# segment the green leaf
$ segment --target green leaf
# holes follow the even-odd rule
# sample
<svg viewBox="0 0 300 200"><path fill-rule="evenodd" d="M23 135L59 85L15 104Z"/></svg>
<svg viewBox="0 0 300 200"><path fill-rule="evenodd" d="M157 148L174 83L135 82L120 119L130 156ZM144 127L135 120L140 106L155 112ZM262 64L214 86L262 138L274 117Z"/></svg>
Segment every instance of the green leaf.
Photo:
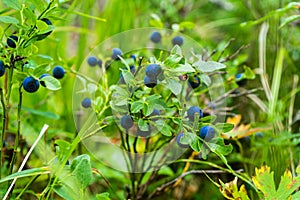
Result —
<svg viewBox="0 0 300 200"><path fill-rule="evenodd" d="M167 82L167 87L171 90L173 94L177 95L180 94L181 90L182 90L182 86L180 82L173 79L169 79L167 80L168 84Z"/></svg>
<svg viewBox="0 0 300 200"><path fill-rule="evenodd" d="M198 137L194 137L194 138L190 144L190 147L196 152L200 152L202 144L201 146L201 142Z"/></svg>
<svg viewBox="0 0 300 200"><path fill-rule="evenodd" d="M19 24L19 20L13 17L7 16L0 16L0 22L12 24L16 24L15 25Z"/></svg>
<svg viewBox="0 0 300 200"><path fill-rule="evenodd" d="M178 67L177 67L172 71L179 73L191 73L195 72L195 70L190 64L186 63L187 64L179 64Z"/></svg>
<svg viewBox="0 0 300 200"><path fill-rule="evenodd" d="M225 145L224 140L223 138L215 138L211 140L212 141L207 142L208 147L209 145L210 150L217 154L219 157L223 157L225 160L227 162L225 157L223 156L228 155L232 152L233 148L231 144L227 145Z"/></svg>
<svg viewBox="0 0 300 200"><path fill-rule="evenodd" d="M40 116L51 119L57 120L61 117L55 113L47 111L36 110L34 109L23 106L22 105L22 110L26 111L32 114Z"/></svg>
<svg viewBox="0 0 300 200"><path fill-rule="evenodd" d="M198 60L198 61L192 64L195 67L201 72L205 73L210 72L216 71L222 69L226 68L227 67L223 64L218 62L212 61L207 61L207 62L200 60Z"/></svg>
<svg viewBox="0 0 300 200"><path fill-rule="evenodd" d="M245 69L244 76L243 78L250 79L254 79L255 78L255 74L249 67L245 66L244 67L244 71Z"/></svg>
<svg viewBox="0 0 300 200"><path fill-rule="evenodd" d="M294 15L290 16L286 18L284 18L279 28L281 28L288 24L289 23L290 23L296 20L300 19L300 15Z"/></svg>
<svg viewBox="0 0 300 200"><path fill-rule="evenodd" d="M138 101L136 101L131 104L131 109L129 110L133 113L137 113L141 111L139 110L142 110L144 106L142 102Z"/></svg>
<svg viewBox="0 0 300 200"><path fill-rule="evenodd" d="M107 192L103 192L105 193L96 194L96 199L99 200L111 200L109 196L109 193Z"/></svg>
<svg viewBox="0 0 300 200"><path fill-rule="evenodd" d="M214 126L220 131L224 133L231 131L234 127L234 125L230 123L219 123Z"/></svg>
<svg viewBox="0 0 300 200"><path fill-rule="evenodd" d="M60 81L55 78L51 76L45 76L41 79L40 80L45 82L46 88L50 90L54 90L53 91L61 89L61 86Z"/></svg>
<svg viewBox="0 0 300 200"><path fill-rule="evenodd" d="M3 2L6 6L17 10L21 10L21 2L20 4L19 0L3 0Z"/></svg>
<svg viewBox="0 0 300 200"><path fill-rule="evenodd" d="M202 118L200 118L200 121L204 123L212 123L216 120L217 116L213 115L208 115L210 116L206 116Z"/></svg>
<svg viewBox="0 0 300 200"><path fill-rule="evenodd" d="M207 86L210 86L211 85L211 81L210 77L206 74L201 74L200 77L201 81Z"/></svg>
<svg viewBox="0 0 300 200"><path fill-rule="evenodd" d="M90 157L87 155L85 154L77 156L75 159L73 159L71 166L72 175L74 175L79 183L82 190L85 190L90 183L92 179L92 170L90 162Z"/></svg>
<svg viewBox="0 0 300 200"><path fill-rule="evenodd" d="M55 144L59 145L56 147L56 151L58 158L59 161L63 161L65 159L65 155L67 155L71 148L71 144L68 142L64 140L58 139L60 140L57 140L56 139Z"/></svg>
<svg viewBox="0 0 300 200"><path fill-rule="evenodd" d="M180 29L193 29L195 27L195 23L188 21L184 21L179 24Z"/></svg>
<svg viewBox="0 0 300 200"><path fill-rule="evenodd" d="M19 178L33 176L43 174L49 174L50 172L50 171L49 167L39 167L41 168L36 168L24 170L10 175L1 179L0 178L0 183L1 183L11 180L15 178Z"/></svg>
<svg viewBox="0 0 300 200"><path fill-rule="evenodd" d="M163 166L165 167L160 168L158 172L158 175L166 175L171 177L174 176L174 173L172 169L168 166Z"/></svg>
<svg viewBox="0 0 300 200"><path fill-rule="evenodd" d="M159 119L159 121L158 119L155 123L156 128L164 135L168 137L172 136L172 132L173 128L168 125L164 120Z"/></svg>
<svg viewBox="0 0 300 200"><path fill-rule="evenodd" d="M138 126L140 129L140 130L144 131L148 131L148 124L146 123L147 122L141 119L139 119L138 122Z"/></svg>
<svg viewBox="0 0 300 200"><path fill-rule="evenodd" d="M127 84L131 86L135 86L136 84L136 82L133 74L127 70L121 69L122 73L123 76L126 83Z"/></svg>
<svg viewBox="0 0 300 200"><path fill-rule="evenodd" d="M180 47L181 46L176 45L171 49L170 54L172 55L176 55L180 57L182 57L183 56L182 51Z"/></svg>

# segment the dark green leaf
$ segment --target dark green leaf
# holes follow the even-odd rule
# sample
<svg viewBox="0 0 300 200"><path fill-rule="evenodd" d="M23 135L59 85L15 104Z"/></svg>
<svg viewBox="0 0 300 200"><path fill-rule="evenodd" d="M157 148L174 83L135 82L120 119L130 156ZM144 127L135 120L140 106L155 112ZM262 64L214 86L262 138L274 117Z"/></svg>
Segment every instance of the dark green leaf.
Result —
<svg viewBox="0 0 300 200"><path fill-rule="evenodd" d="M224 133L231 131L234 127L234 125L230 123L219 123L214 126L220 131Z"/></svg>
<svg viewBox="0 0 300 200"><path fill-rule="evenodd" d="M74 175L78 181L82 190L85 190L90 183L92 179L92 170L90 162L90 158L88 155L84 154L79 156L78 156L74 159L73 160L71 166L72 175Z"/></svg>
<svg viewBox="0 0 300 200"><path fill-rule="evenodd" d="M142 110L144 106L142 102L138 101L134 102L131 104L131 109L129 110L133 113L137 113L141 111L139 110Z"/></svg>

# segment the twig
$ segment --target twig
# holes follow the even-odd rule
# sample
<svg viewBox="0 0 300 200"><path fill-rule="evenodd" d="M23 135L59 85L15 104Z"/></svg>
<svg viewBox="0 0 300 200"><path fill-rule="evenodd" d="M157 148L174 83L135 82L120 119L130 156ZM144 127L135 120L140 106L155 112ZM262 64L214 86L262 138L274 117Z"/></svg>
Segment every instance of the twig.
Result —
<svg viewBox="0 0 300 200"><path fill-rule="evenodd" d="M235 39L233 38L231 38L227 43L220 54L217 60L218 60L219 63L220 60L222 55L224 54L226 48L227 49L230 45Z"/></svg>
<svg viewBox="0 0 300 200"><path fill-rule="evenodd" d="M234 58L243 50L249 47L250 46L248 43L247 45L243 45L235 52L231 55L226 57L222 60L218 61L221 63L223 63L233 59Z"/></svg>
<svg viewBox="0 0 300 200"><path fill-rule="evenodd" d="M192 174L217 174L228 173L228 172L221 170L193 170L186 172L182 174L176 178L171 181L166 183L161 186L156 188L156 190L151 193L148 198L149 199L153 199L151 198L157 195L158 195L167 188L171 186L175 183L180 179L181 179L186 176ZM236 174L237 173L243 172L243 169L238 169L240 170L235 170Z"/></svg>
<svg viewBox="0 0 300 200"><path fill-rule="evenodd" d="M42 129L38 137L33 144L26 155L18 171L19 172L21 172L29 158L29 157L31 154L33 150L39 141L48 129L49 126L46 124L45 124ZM17 177L16 177L11 184L4 197L3 200L6 200L15 183L17 179Z"/></svg>

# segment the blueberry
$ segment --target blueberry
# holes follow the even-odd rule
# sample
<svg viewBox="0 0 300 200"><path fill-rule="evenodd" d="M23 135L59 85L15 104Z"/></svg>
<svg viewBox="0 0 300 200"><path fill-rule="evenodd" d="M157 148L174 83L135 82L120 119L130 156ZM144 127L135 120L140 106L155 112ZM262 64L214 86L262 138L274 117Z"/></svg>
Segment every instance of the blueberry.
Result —
<svg viewBox="0 0 300 200"><path fill-rule="evenodd" d="M92 102L90 98L84 98L81 103L82 107L87 108L91 107Z"/></svg>
<svg viewBox="0 0 300 200"><path fill-rule="evenodd" d="M43 74L39 77L40 81L40 84L44 87L46 87L45 81L41 80L43 77L50 76L49 74Z"/></svg>
<svg viewBox="0 0 300 200"><path fill-rule="evenodd" d="M136 70L135 66L128 66L130 67L130 71L133 75L136 71Z"/></svg>
<svg viewBox="0 0 300 200"><path fill-rule="evenodd" d="M200 83L200 80L198 76L195 76L191 78L190 77L188 81L191 87L194 89L198 87L199 87Z"/></svg>
<svg viewBox="0 0 300 200"><path fill-rule="evenodd" d="M97 63L99 67L102 67L103 62L100 58Z"/></svg>
<svg viewBox="0 0 300 200"><path fill-rule="evenodd" d="M173 45L177 45L181 46L183 44L184 40L185 39L181 36L177 36L172 39L172 43Z"/></svg>
<svg viewBox="0 0 300 200"><path fill-rule="evenodd" d="M12 48L16 48L16 42L18 42L18 37L14 35L12 35L8 37L7 40L7 45Z"/></svg>
<svg viewBox="0 0 300 200"><path fill-rule="evenodd" d="M30 93L36 92L39 88L39 81L30 76L31 77L26 77L23 81L22 85L23 85L24 90Z"/></svg>
<svg viewBox="0 0 300 200"><path fill-rule="evenodd" d="M152 126L148 125L148 129L149 130L145 131L140 130L140 129L138 126L137 135L143 137L148 137L151 133L152 128L150 127Z"/></svg>
<svg viewBox="0 0 300 200"><path fill-rule="evenodd" d="M154 109L152 113L149 115L154 118L151 119L154 121L159 120L157 119L159 118L154 116L159 116L160 115L160 111L158 109Z"/></svg>
<svg viewBox="0 0 300 200"><path fill-rule="evenodd" d="M255 138L257 139L265 137L264 136L262 132L257 132L256 134L255 132Z"/></svg>
<svg viewBox="0 0 300 200"><path fill-rule="evenodd" d="M37 39L38 41L44 39L53 32L51 31L41 34L37 35ZM51 21L50 20L46 18L43 18L40 20L44 22L48 25L52 25Z"/></svg>
<svg viewBox="0 0 300 200"><path fill-rule="evenodd" d="M209 140L213 138L215 134L215 129L212 127L207 125L207 126L200 127L202 128L200 129L199 134L200 138L204 139Z"/></svg>
<svg viewBox="0 0 300 200"><path fill-rule="evenodd" d="M152 88L156 86L157 84L157 79L155 78L150 78L147 76L145 76L144 79L144 83L147 87Z"/></svg>
<svg viewBox="0 0 300 200"><path fill-rule="evenodd" d="M5 66L3 62L3 61L0 60L0 77L4 75L5 71Z"/></svg>
<svg viewBox="0 0 300 200"><path fill-rule="evenodd" d="M133 126L133 121L131 116L125 115L123 117L122 115L121 121L121 123L120 121L122 127L127 130Z"/></svg>
<svg viewBox="0 0 300 200"><path fill-rule="evenodd" d="M161 42L161 34L159 32L155 31L153 32L152 33L150 37L150 39L153 43L157 43Z"/></svg>
<svg viewBox="0 0 300 200"><path fill-rule="evenodd" d="M136 61L136 56L133 54L131 54L130 57L131 58L135 61L134 62Z"/></svg>
<svg viewBox="0 0 300 200"><path fill-rule="evenodd" d="M195 114L197 113L199 114L199 118L203 117L202 111L199 107L195 106L193 106L189 108L187 112L187 113L189 120L193 122L195 119Z"/></svg>
<svg viewBox="0 0 300 200"><path fill-rule="evenodd" d="M235 80L238 86L242 87L246 85L247 83L247 79L244 79L244 74L242 73L240 73L236 75Z"/></svg>
<svg viewBox="0 0 300 200"><path fill-rule="evenodd" d="M54 78L55 76L56 79L60 79L64 77L65 72L64 68L60 66L56 66L56 68L55 66L52 72Z"/></svg>
<svg viewBox="0 0 300 200"><path fill-rule="evenodd" d="M176 136L176 141L179 147L184 148L188 148L189 146L189 144L185 144L181 143L180 139L181 141L181 139L184 135L184 133L182 132L180 133Z"/></svg>
<svg viewBox="0 0 300 200"><path fill-rule="evenodd" d="M90 56L89 58L88 56L87 62L89 66L93 67L97 65L98 63L98 59L94 56Z"/></svg>
<svg viewBox="0 0 300 200"><path fill-rule="evenodd" d="M118 60L119 59L118 55L119 56L121 57L122 55L122 51L118 48L113 48L112 50L112 54L111 58L115 60Z"/></svg>
<svg viewBox="0 0 300 200"><path fill-rule="evenodd" d="M151 78L156 78L162 71L161 67L159 65L155 64L151 64L147 66L146 69L146 75Z"/></svg>

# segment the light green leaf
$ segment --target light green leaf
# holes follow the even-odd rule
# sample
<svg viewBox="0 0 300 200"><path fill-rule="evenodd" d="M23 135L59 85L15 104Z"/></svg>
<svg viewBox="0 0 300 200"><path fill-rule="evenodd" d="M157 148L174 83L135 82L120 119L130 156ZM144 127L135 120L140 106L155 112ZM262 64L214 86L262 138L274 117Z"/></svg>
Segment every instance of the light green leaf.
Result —
<svg viewBox="0 0 300 200"><path fill-rule="evenodd" d="M172 92L173 93L176 95L180 94L181 90L182 90L182 86L180 82L173 79L168 79L167 82L168 82L167 86Z"/></svg>
<svg viewBox="0 0 300 200"><path fill-rule="evenodd" d="M22 110L26 111L32 114L40 116L51 119L57 120L61 117L57 114L49 111L45 111L37 110L23 106L22 105Z"/></svg>
<svg viewBox="0 0 300 200"><path fill-rule="evenodd" d="M231 131L234 127L234 125L230 123L219 123L214 126L220 131L224 133Z"/></svg>
<svg viewBox="0 0 300 200"><path fill-rule="evenodd" d="M148 131L148 124L146 123L147 122L141 119L139 119L138 122L138 126L140 129L140 130L144 131Z"/></svg>
<svg viewBox="0 0 300 200"><path fill-rule="evenodd" d="M99 200L111 200L109 196L109 193L107 192L103 192L105 193L97 194L96 195L96 199Z"/></svg>
<svg viewBox="0 0 300 200"><path fill-rule="evenodd" d="M184 21L180 23L179 26L181 30L184 29L193 29L195 27L195 23L188 21Z"/></svg>
<svg viewBox="0 0 300 200"><path fill-rule="evenodd" d="M176 45L171 49L170 54L173 55L177 55L181 57L184 56L182 54L182 50L181 50L180 46Z"/></svg>
<svg viewBox="0 0 300 200"><path fill-rule="evenodd" d="M249 79L254 79L255 78L255 74L249 67L245 66L244 65L244 70L245 70L244 74L244 78Z"/></svg>
<svg viewBox="0 0 300 200"><path fill-rule="evenodd" d="M49 174L50 172L50 171L49 167L39 167L41 168L36 168L24 170L10 175L1 179L0 178L0 183L6 182L7 181L12 180L16 178L19 178L33 176L43 174Z"/></svg>
<svg viewBox="0 0 300 200"><path fill-rule="evenodd" d="M201 74L200 77L201 81L207 86L210 86L211 85L211 81L210 77L206 74Z"/></svg>
<svg viewBox="0 0 300 200"><path fill-rule="evenodd" d="M289 23L290 23L296 20L300 19L300 15L294 15L290 16L286 18L284 18L279 28L281 28L288 24Z"/></svg>
<svg viewBox="0 0 300 200"><path fill-rule="evenodd" d="M178 67L177 66L174 70L174 72L183 73L191 73L195 72L195 70L190 64L186 63L187 64L179 64Z"/></svg>
<svg viewBox="0 0 300 200"><path fill-rule="evenodd" d="M55 78L51 76L46 76L42 78L41 81L44 81L47 89L55 91L56 90L57 90L61 89L61 85L59 81L60 80L58 80Z"/></svg>
<svg viewBox="0 0 300 200"><path fill-rule="evenodd" d="M20 4L19 0L3 0L3 2L6 6L17 10L21 10L21 2Z"/></svg>
<svg viewBox="0 0 300 200"><path fill-rule="evenodd" d="M15 24L15 25L19 24L19 20L13 17L7 16L0 16L0 22L11 24Z"/></svg>
<svg viewBox="0 0 300 200"><path fill-rule="evenodd" d="M212 61L207 61L207 62L200 60L198 60L198 61L192 64L195 67L201 72L205 73L210 72L216 71L222 69L226 68L227 67L223 64L218 62Z"/></svg>

